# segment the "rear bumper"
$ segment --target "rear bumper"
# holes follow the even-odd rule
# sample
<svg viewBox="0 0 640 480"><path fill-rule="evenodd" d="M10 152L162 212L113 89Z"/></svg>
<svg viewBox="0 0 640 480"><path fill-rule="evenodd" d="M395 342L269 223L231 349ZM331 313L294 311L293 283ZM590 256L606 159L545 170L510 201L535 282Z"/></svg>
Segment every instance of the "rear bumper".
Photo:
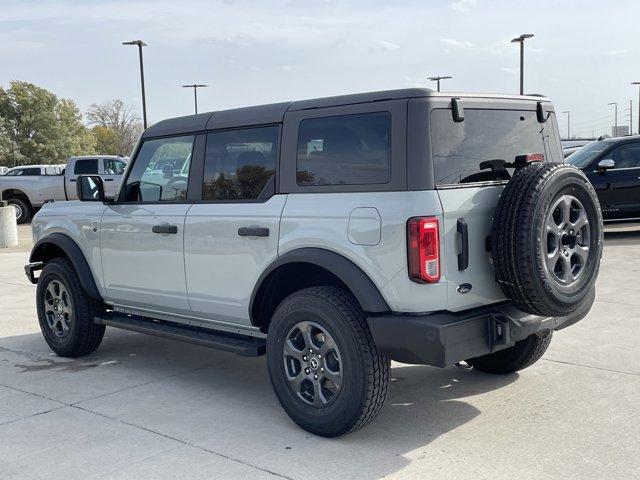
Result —
<svg viewBox="0 0 640 480"><path fill-rule="evenodd" d="M566 328L584 318L590 309L596 297L594 288L580 308L572 315L565 317L541 317L527 314L519 310L511 303L504 303L455 313L443 312L426 315L414 315L388 314L368 317L369 326L378 349L392 359L404 363L429 365L443 367L468 359L491 353L512 346L516 342L536 333Z"/></svg>

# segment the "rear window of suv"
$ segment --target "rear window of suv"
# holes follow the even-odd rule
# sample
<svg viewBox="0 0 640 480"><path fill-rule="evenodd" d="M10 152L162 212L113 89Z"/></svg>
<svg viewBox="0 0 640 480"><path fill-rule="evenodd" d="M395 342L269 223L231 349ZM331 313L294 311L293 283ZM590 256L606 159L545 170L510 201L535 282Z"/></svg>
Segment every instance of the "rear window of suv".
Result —
<svg viewBox="0 0 640 480"><path fill-rule="evenodd" d="M432 152L436 185L443 186L462 184L505 181L510 179L514 170L506 165L514 161L516 156L531 153L543 153L546 160L557 161L560 147L555 128L555 120L552 113L547 123L538 123L535 111L473 109L464 109L464 122L453 122L451 109L434 109L431 114L430 121Z"/></svg>

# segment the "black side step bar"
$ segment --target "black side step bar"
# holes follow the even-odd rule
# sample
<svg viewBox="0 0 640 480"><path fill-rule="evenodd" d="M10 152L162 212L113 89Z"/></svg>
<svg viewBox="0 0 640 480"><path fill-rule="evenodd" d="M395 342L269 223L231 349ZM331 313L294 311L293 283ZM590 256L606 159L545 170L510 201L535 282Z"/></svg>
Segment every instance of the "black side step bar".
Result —
<svg viewBox="0 0 640 480"><path fill-rule="evenodd" d="M139 316L122 314L115 312L107 312L100 317L96 317L94 321L99 324L141 333L149 334L175 340L183 341L203 346L231 352L244 356L255 357L266 354L266 343L265 339L191 326Z"/></svg>

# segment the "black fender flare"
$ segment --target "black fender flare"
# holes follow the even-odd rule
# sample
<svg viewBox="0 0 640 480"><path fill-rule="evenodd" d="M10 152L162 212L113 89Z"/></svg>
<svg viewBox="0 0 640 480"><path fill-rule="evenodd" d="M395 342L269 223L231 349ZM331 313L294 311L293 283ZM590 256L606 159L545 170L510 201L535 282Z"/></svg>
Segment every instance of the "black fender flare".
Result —
<svg viewBox="0 0 640 480"><path fill-rule="evenodd" d="M102 297L98 289L91 270L83 252L73 239L66 235L61 233L54 233L41 238L34 246L30 255L30 263L39 262L45 262L47 259L46 251L48 245L54 245L64 252L73 265L76 271L84 289L91 298L102 301Z"/></svg>
<svg viewBox="0 0 640 480"><path fill-rule="evenodd" d="M257 299L259 293L272 273L284 265L294 263L307 263L323 268L340 279L350 290L366 313L382 313L391 311L389 306L377 287L365 272L357 265L339 253L321 248L308 247L295 249L286 253L279 257L266 268L258 279L251 295L249 306L249 313L252 323L254 323L254 303Z"/></svg>

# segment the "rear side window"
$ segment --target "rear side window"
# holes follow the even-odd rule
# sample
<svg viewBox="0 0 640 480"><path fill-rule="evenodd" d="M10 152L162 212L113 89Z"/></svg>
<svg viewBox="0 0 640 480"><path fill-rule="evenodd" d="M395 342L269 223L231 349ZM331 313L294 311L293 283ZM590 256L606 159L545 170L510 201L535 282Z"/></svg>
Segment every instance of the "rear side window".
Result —
<svg viewBox="0 0 640 480"><path fill-rule="evenodd" d="M326 185L347 185L384 184L389 182L391 177L391 114L387 112L370 113L307 119L300 122L298 137L296 181L299 186Z"/></svg>
<svg viewBox="0 0 640 480"><path fill-rule="evenodd" d="M275 175L278 150L279 130L277 126L268 126L264 127L250 128L212 132L207 135L203 188L202 199L210 201L249 200L267 199L275 193Z"/></svg>
<svg viewBox="0 0 640 480"><path fill-rule="evenodd" d="M430 121L432 152L436 185L443 186L468 183L491 182L509 180L514 170L507 165L515 161L516 156L531 153L541 153L545 155L545 160L557 161L562 158L555 130L555 118L552 113L546 123L538 123L535 111L464 109L465 120L461 122L454 122L450 109L437 109L432 111Z"/></svg>
<svg viewBox="0 0 640 480"><path fill-rule="evenodd" d="M76 161L74 168L74 175L93 174L98 174L98 159L81 159Z"/></svg>

